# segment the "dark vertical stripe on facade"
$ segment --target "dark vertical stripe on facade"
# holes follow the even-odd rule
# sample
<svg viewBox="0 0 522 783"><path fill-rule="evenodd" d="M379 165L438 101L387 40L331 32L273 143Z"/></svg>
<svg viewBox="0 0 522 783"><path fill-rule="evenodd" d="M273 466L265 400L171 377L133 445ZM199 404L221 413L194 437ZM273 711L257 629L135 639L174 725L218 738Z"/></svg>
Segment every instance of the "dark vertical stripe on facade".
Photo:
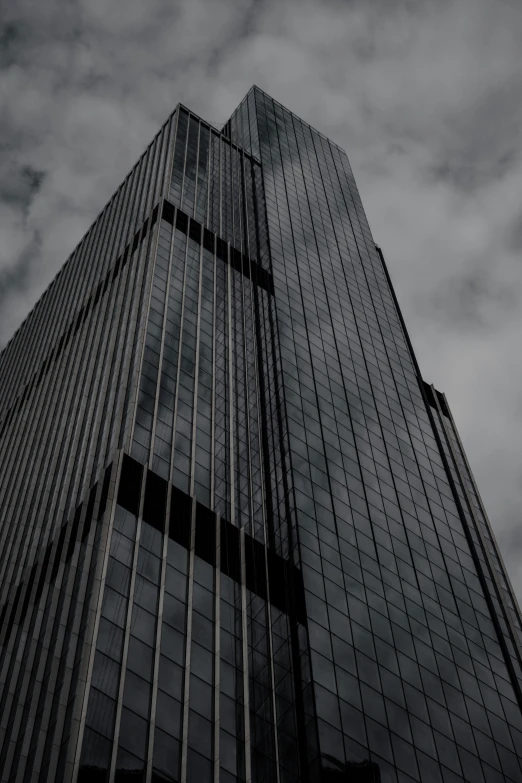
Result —
<svg viewBox="0 0 522 783"><path fill-rule="evenodd" d="M263 471L265 487L265 497L268 539L270 548L276 550L274 527L274 514L272 489L270 481L271 472L270 467L268 432L268 421L266 395L266 384L263 367L264 361L264 348L259 303L259 294L255 280L254 283L254 294L253 298L254 304L255 335L257 350L257 361L259 381L259 390L262 427L261 426ZM257 196L255 187L253 187L253 200L256 219L255 224L256 254L259 260L261 257L261 249L259 233L259 210L257 202ZM252 177L254 182L253 165L251 161Z"/></svg>
<svg viewBox="0 0 522 783"><path fill-rule="evenodd" d="M296 713L298 752L300 767L300 776L303 783L308 783L310 779L310 769L308 751L308 741L306 728L301 669L301 658L299 644L299 634L295 615L289 615L291 637L292 669L294 684L294 696L296 704ZM289 500L289 487L286 469L286 457L291 458L286 453L284 441L284 425L282 409L284 405L284 400L279 386L277 377L276 334L277 328L274 322L272 310L269 306L269 326L271 338L272 360L274 367L274 380L276 388L277 410L277 420L285 503L289 556L292 562L295 553L299 554L298 543L294 540L291 511ZM294 602L294 586L292 580L287 585L289 601ZM271 272L273 276L273 266L269 245L268 255ZM266 217L266 230L269 237L268 221ZM261 175L264 191L264 176L261 168ZM318 730L316 726L316 735Z"/></svg>

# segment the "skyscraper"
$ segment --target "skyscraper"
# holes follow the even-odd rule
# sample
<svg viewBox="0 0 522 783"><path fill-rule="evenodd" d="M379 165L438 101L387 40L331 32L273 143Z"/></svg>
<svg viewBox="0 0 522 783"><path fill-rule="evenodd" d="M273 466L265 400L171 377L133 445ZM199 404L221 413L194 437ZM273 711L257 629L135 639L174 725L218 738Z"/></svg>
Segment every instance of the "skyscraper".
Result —
<svg viewBox="0 0 522 783"><path fill-rule="evenodd" d="M422 379L380 249L374 244L346 155L340 148L254 86L220 132L179 104L0 356L0 768L2 781L177 781L183 783L437 783L522 781L522 640L519 610L445 397Z"/></svg>

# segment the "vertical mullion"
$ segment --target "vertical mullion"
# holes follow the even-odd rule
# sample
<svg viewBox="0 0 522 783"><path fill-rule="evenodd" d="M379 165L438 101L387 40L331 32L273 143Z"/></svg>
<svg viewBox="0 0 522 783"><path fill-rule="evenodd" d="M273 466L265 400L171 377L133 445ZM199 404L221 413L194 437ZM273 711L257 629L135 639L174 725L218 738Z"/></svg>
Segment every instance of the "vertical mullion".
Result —
<svg viewBox="0 0 522 783"><path fill-rule="evenodd" d="M158 212L158 226L156 234L153 241L153 245L149 257L149 277L147 282L148 290L146 296L146 303L143 313L142 332L140 336L141 340L141 344L138 348L140 355L137 372L136 383L136 387L132 409L133 410L129 438L129 444L132 445L136 420L136 415L139 398L139 386L145 351L147 327L150 316L150 306L156 262L158 242L159 242L161 219L161 211Z"/></svg>
<svg viewBox="0 0 522 783"><path fill-rule="evenodd" d="M130 452L132 443L131 432L133 418L134 402L141 366L138 357L141 347L140 341L146 327L147 307L145 303L147 296L147 288L152 278L153 268L151 262L159 234L161 218L161 201L158 205L158 217L154 229L150 232L148 240L137 256L134 262L136 269L133 280L130 279L131 271L129 271L128 284L132 296L127 315L127 328L130 332L131 339L123 342L118 385L121 389L115 407L109 435L105 446L106 452L106 462L110 461L111 455L114 450L121 448ZM132 265L132 257L128 263ZM122 336L126 333L122 330Z"/></svg>
<svg viewBox="0 0 522 783"><path fill-rule="evenodd" d="M194 383L193 406L192 435L190 472L189 483L189 495L194 496L195 478L195 465L196 451L197 429L198 395L199 367L200 349L201 311L203 273L203 236L201 240L199 255L199 275L198 298L198 306L196 318L196 337L195 360L195 374Z"/></svg>
<svg viewBox="0 0 522 783"><path fill-rule="evenodd" d="M74 737L73 732L69 743L66 767L71 770L71 783L75 783L78 775L85 727L96 648L96 644L103 603L105 583L107 572L110 550L110 545L117 502L117 488L120 480L123 457L123 452L119 452L117 456L117 465L115 479L115 491L105 535L105 550L100 547L103 552L103 557L98 559L96 568L97 572L94 582L92 605L89 615L89 619L85 635L89 648L82 658L81 670L79 679L84 685L81 698L77 699L72 721L73 730L76 734L76 742L73 741Z"/></svg>
<svg viewBox="0 0 522 783"><path fill-rule="evenodd" d="M246 783L251 783L252 779L251 758L250 711L249 676L248 635L247 600L246 573L245 536L245 530L243 526L240 530L240 541L241 595L241 618L242 640L242 682L243 704L244 736L245 750L244 749L245 771L245 779Z"/></svg>
<svg viewBox="0 0 522 783"><path fill-rule="evenodd" d="M205 226L212 230L210 210L211 196L211 188L213 180L212 176L213 166L212 150L214 137L211 128L209 128L208 135L208 156L207 179L207 187L206 210L206 218L204 222Z"/></svg>
<svg viewBox="0 0 522 783"><path fill-rule="evenodd" d="M161 390L161 383L165 338L167 321L169 298L169 291L170 281L174 251L174 240L176 228L175 229L177 209L174 210L174 219L172 227L171 240L169 255L169 261L166 285L165 302L164 307L160 351L158 365L158 372L152 425L150 446L148 463L149 469L153 469L153 462L158 410ZM161 226L161 215L159 215L159 226ZM158 237L160 232L158 228Z"/></svg>
<svg viewBox="0 0 522 783"><path fill-rule="evenodd" d="M165 159L164 169L161 182L158 188L156 197L154 201L161 200L163 198L169 199L170 193L170 184L174 162L175 148L180 107L179 103L169 119L169 127L167 137L167 147Z"/></svg>
<svg viewBox="0 0 522 783"><path fill-rule="evenodd" d="M248 228L248 203L246 191L246 184L244 174L244 156L241 152L239 165L240 171L240 183L239 192L244 206L239 215L244 215L244 225L241 237L241 248L242 254L248 257L250 275L246 278L242 275L243 315L243 337L244 359L245 391L245 408L247 447L247 466L249 489L250 523L250 534L255 538L254 507L254 495L251 442L252 435L251 430L251 417L253 412L250 408L250 385L247 340L253 341L254 316L252 306L252 298L255 293L255 284L252 278L251 259ZM246 314L247 308L245 292L248 288L248 295L251 325L252 330L249 336L247 332ZM255 367L255 352L252 352L254 365ZM256 388L256 403L259 400ZM245 244L243 244L243 235L245 239ZM254 377L257 378L257 370Z"/></svg>
<svg viewBox="0 0 522 783"><path fill-rule="evenodd" d="M227 268L226 266L228 299L227 306L227 327L226 331L228 346L228 376L229 416L229 458L230 462L229 467L230 505L230 522L235 525L235 507L234 444L234 391L233 344L232 298L232 270L230 262L230 243L227 243Z"/></svg>
<svg viewBox="0 0 522 783"><path fill-rule="evenodd" d="M219 162L219 236L223 236L223 160L224 144L218 136Z"/></svg>
<svg viewBox="0 0 522 783"><path fill-rule="evenodd" d="M119 315L117 321L115 343L113 347L111 377L106 400L108 399L107 409L111 411L111 416L105 416L103 423L100 427L97 440L94 464L98 466L98 472L111 461L111 455L117 445L113 442L119 429L123 402L129 378L129 364L127 360L130 354L128 348L132 345L135 331L132 321L132 313L136 299L139 295L139 287L136 283L140 280L140 256L148 257L148 249L152 244L151 240L154 235L154 228L150 224L149 232L143 247L133 263L129 261L127 274L122 270L118 276L113 295Z"/></svg>
<svg viewBox="0 0 522 783"><path fill-rule="evenodd" d="M180 319L180 330L178 346L178 361L176 371L176 380L173 417L172 422L172 436L170 460L169 473L169 484L173 481L176 433L177 425L177 415L181 367L181 360L184 331L185 299L185 293L187 285L188 255L188 249L189 239L187 234L185 245L183 283L183 288ZM175 236L173 231L173 244Z"/></svg>
<svg viewBox="0 0 522 783"><path fill-rule="evenodd" d="M189 135L190 132L191 116L190 112L187 112L187 124L185 142L184 156L184 160L182 174L181 194L180 199L180 208L183 209L183 205L185 186L186 171L187 155Z"/></svg>
<svg viewBox="0 0 522 783"><path fill-rule="evenodd" d="M213 752L213 775L214 783L219 783L220 775L220 675L221 653L220 634L221 636L221 514L215 514L216 536L216 560L214 574L214 585L215 589L214 606L215 611L214 626L214 683L213 706L213 739L214 743Z"/></svg>
<svg viewBox="0 0 522 783"><path fill-rule="evenodd" d="M67 652L68 660L67 674L69 687L65 692L60 693L60 706L57 716L57 730L55 734L51 756L51 776L55 769L53 762L58 765L60 756L64 751L64 733L70 730L69 736L68 751L75 745L79 728L79 719L81 714L82 696L78 696L74 702L74 707L70 715L71 719L67 722L68 708L71 703L73 687L77 693L82 692L82 686L77 687L80 680L79 674L75 677L75 668L80 665L75 663L79 656L77 647L82 646L82 650L85 654L83 660L89 660L89 652L88 648L93 646L81 635L82 621L96 591L94 586L91 594L87 594L93 558L96 558L97 568L102 573L107 541L110 535L115 497L116 479L118 474L120 461L118 454L111 468L111 479L107 499L107 508L109 512L102 533L99 547L97 552L91 547L89 555L86 553L81 575L75 575L79 579L76 605L78 609L83 601L82 611L74 611L70 638L73 640ZM73 563L77 567L83 542L76 542ZM64 769L67 769L67 757L64 757ZM87 687L83 687L83 698L87 691ZM97 536L95 527L92 536Z"/></svg>
<svg viewBox="0 0 522 783"><path fill-rule="evenodd" d="M154 200L154 195L158 184L164 140L164 127L162 127L154 139L151 145L152 155L146 167L146 172L148 175L148 184L143 186L139 199L136 212L135 223L140 226L150 211Z"/></svg>
<svg viewBox="0 0 522 783"><path fill-rule="evenodd" d="M109 777L109 781L113 781L115 775L119 743L120 726L127 665L128 650L129 646L132 622L132 615L134 604L134 595L140 545L143 509L147 471L143 469L135 537L126 616L122 657L121 661L120 676L116 709L114 732L112 742L112 748Z"/></svg>
<svg viewBox="0 0 522 783"><path fill-rule="evenodd" d="M164 525L162 555L160 569L160 578L158 602L158 612L157 616L153 667L149 724L148 745L146 757L145 783L151 783L152 777L152 764L153 764L157 698L161 648L162 626L166 575L169 533L168 521L170 518L171 496L172 485L168 483L167 488L167 496Z"/></svg>
<svg viewBox="0 0 522 783"><path fill-rule="evenodd" d="M199 170L200 145L201 133L201 121L198 119L197 151L196 155L194 183L194 204L192 212L192 218L197 219L196 209L197 205L198 186Z"/></svg>
<svg viewBox="0 0 522 783"><path fill-rule="evenodd" d="M192 628L193 594L194 590L195 533L196 523L196 503L195 498L192 498L191 511L191 528L190 533L189 556L187 607L186 643L185 652L184 688L183 699L182 735L181 762L181 783L193 783L187 779L188 742L189 718L190 684L191 662Z"/></svg>
<svg viewBox="0 0 522 783"><path fill-rule="evenodd" d="M211 509L215 508L215 499L214 495L215 489L215 448L216 440L215 433L216 411L216 353L217 303L217 271L216 240L215 235L213 235L213 251L212 255L213 263L213 281L214 285L213 290L213 322L212 345L212 388L211 395L212 403L211 446L210 501Z"/></svg>

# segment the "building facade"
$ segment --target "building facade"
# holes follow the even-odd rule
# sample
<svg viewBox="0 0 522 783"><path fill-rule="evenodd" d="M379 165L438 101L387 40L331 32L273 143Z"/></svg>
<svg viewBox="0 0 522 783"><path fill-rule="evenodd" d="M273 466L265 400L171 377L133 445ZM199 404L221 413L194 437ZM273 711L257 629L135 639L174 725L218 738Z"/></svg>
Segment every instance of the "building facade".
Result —
<svg viewBox="0 0 522 783"><path fill-rule="evenodd" d="M345 152L254 86L220 132L179 104L0 356L0 774L3 782L175 781L181 783L411 783L522 782L522 639L519 610L444 395L422 380L382 255L373 240Z"/></svg>

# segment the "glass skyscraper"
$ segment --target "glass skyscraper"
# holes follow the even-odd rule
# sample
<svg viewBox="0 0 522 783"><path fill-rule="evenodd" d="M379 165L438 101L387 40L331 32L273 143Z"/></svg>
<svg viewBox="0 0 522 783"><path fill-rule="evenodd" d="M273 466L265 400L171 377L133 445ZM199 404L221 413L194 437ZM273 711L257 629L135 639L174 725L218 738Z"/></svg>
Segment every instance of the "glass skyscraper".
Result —
<svg viewBox="0 0 522 783"><path fill-rule="evenodd" d="M346 155L339 147L254 86L220 132L179 104L0 355L0 770L2 782L355 783L494 783L522 781L522 638L519 610L444 395L422 380L381 252L372 237Z"/></svg>

